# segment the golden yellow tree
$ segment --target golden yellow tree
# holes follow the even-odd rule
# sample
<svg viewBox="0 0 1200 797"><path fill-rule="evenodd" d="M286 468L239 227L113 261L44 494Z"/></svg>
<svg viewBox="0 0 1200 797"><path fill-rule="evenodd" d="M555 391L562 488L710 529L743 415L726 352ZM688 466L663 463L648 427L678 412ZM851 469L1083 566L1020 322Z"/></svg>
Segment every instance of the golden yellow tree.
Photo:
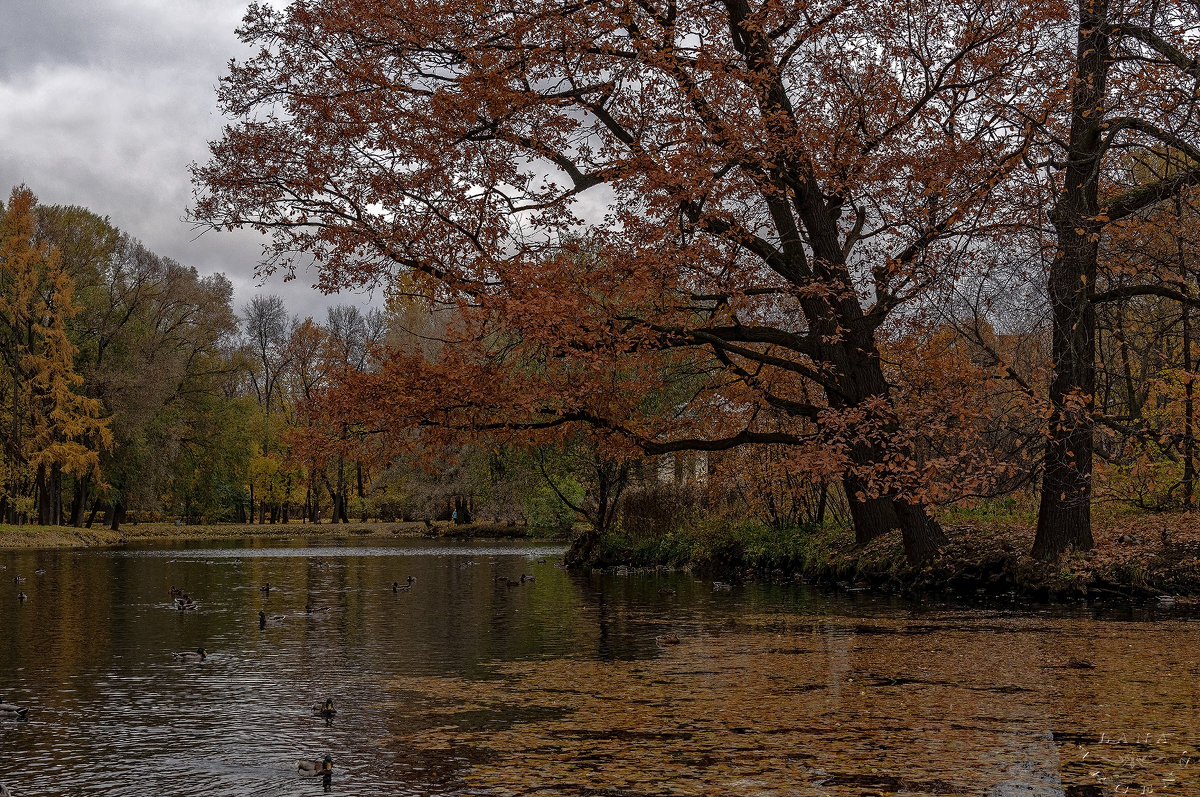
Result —
<svg viewBox="0 0 1200 797"><path fill-rule="evenodd" d="M26 186L15 187L0 217L0 322L5 373L3 378L4 440L6 472L2 509L12 523L28 518L36 506L38 523L57 524L61 519L59 480L63 473L99 477L99 448L111 445L111 435L99 401L76 392L83 380L74 370L75 347L67 337L67 321L79 310L73 299L74 285L63 268L58 250L35 239L35 196Z"/></svg>

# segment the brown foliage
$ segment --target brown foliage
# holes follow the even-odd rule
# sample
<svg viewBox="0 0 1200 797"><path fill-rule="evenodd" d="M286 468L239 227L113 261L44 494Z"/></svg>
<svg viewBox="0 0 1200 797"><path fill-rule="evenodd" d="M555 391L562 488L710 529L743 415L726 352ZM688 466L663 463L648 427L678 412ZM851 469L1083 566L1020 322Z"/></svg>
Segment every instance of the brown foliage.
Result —
<svg viewBox="0 0 1200 797"><path fill-rule="evenodd" d="M213 145L213 159L194 173L204 188L196 218L217 227L254 226L271 233L268 268L291 266L295 254L313 257L327 288L392 279L459 308L473 355L446 354L430 368L402 353L356 396L380 409L408 402L425 422L540 428L585 422L652 452L815 441L848 483L865 537L898 523L906 528L916 556L927 555L940 536L925 512L926 486L908 441L896 435L898 418L878 361L876 333L896 309L967 266L963 236L987 237L1008 222L996 214L999 189L1026 149L1034 65L1036 18L1019 2L975 6L938 2L885 10L875 2L796 2L564 7L519 1L487 14L475 4L387 3L297 4L284 11L252 5L241 35L264 48L259 56L235 65L221 87L225 109L242 120ZM665 374L685 370L694 380L667 406L645 407L642 396L671 389ZM255 110L277 101L286 112L264 117ZM867 512L873 495L891 502Z"/></svg>

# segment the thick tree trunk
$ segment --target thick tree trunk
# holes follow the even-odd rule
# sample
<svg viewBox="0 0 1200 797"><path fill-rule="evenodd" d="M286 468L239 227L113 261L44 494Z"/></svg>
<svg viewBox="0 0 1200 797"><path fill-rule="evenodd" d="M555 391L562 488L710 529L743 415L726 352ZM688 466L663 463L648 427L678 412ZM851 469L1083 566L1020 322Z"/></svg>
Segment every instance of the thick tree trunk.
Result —
<svg viewBox="0 0 1200 797"><path fill-rule="evenodd" d="M1070 549L1088 550L1094 547L1090 514L1094 445L1092 416L1096 377L1096 315L1090 296L1095 289L1100 233L1098 187L1104 100L1109 57L1106 0L1080 0L1079 31L1068 160L1062 192L1050 214L1059 240L1048 281L1053 327L1052 350L1054 373L1049 395L1051 408L1037 530L1031 555L1049 561Z"/></svg>
<svg viewBox="0 0 1200 797"><path fill-rule="evenodd" d="M852 337L839 343L833 359L844 376L840 397L831 397L831 404L846 409L858 409L869 401L882 399L888 415L881 417L869 412L866 424L879 424L878 439L888 441L889 450L883 450L879 445L858 440L850 442L850 458L854 466L874 466L898 454L903 457L913 456L900 434L898 421L891 413L890 393L873 340L868 334L857 338ZM906 555L911 562L918 563L930 557L947 542L946 536L923 502L910 496L920 485L891 485L883 496L858 498L860 493L865 493L861 479L851 472L843 477L855 529L856 543L863 544L895 528L901 529Z"/></svg>
<svg viewBox="0 0 1200 797"><path fill-rule="evenodd" d="M126 510L124 503L118 499L113 501L112 506L110 522L110 527L112 531L120 531L120 524L124 521Z"/></svg>
<svg viewBox="0 0 1200 797"><path fill-rule="evenodd" d="M569 549L564 555L564 563L568 565L582 565L590 563L594 554L596 545L599 539L599 534L593 527L589 527L573 540Z"/></svg>
<svg viewBox="0 0 1200 797"><path fill-rule="evenodd" d="M1044 471L1037 529L1032 556L1049 561L1071 548L1086 550L1094 547L1090 521L1091 483L1094 448L1092 411L1095 382L1095 312L1086 294L1095 277L1095 257L1079 251L1083 246L1069 248L1058 260L1049 286L1054 319L1053 354L1055 372L1050 391L1051 414L1044 458Z"/></svg>
<svg viewBox="0 0 1200 797"><path fill-rule="evenodd" d="M846 492L849 509L855 533L855 541L857 545L863 545L892 530L900 527L900 520L890 500L885 497L866 498L861 499L857 496L864 490L864 486L860 480L852 474L847 474L843 479L843 486Z"/></svg>
<svg viewBox="0 0 1200 797"><path fill-rule="evenodd" d="M911 502L901 499L895 499L892 504L901 522L903 545L906 557L911 563L920 563L934 556L947 541L944 533L939 524L929 515L925 505L919 502Z"/></svg>

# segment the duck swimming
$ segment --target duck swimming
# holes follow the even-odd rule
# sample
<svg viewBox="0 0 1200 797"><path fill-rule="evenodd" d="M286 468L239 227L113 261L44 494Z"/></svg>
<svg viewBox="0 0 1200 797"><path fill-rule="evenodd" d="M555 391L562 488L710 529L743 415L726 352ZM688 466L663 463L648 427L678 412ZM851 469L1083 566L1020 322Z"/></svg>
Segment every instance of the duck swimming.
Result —
<svg viewBox="0 0 1200 797"><path fill-rule="evenodd" d="M273 624L279 624L285 619L285 615L277 615L267 616L263 610L258 613L259 628L265 628L268 623Z"/></svg>
<svg viewBox="0 0 1200 797"><path fill-rule="evenodd" d="M13 704L4 703L0 703L0 718L13 719L25 719L28 711L27 708L18 706Z"/></svg>
<svg viewBox="0 0 1200 797"><path fill-rule="evenodd" d="M337 712L334 706L331 698L326 698L323 703L318 703L313 706L313 713L326 717L331 717L335 716Z"/></svg>
<svg viewBox="0 0 1200 797"><path fill-rule="evenodd" d="M327 754L322 761L310 760L297 760L297 768L301 774L312 776L332 773L332 756Z"/></svg>
<svg viewBox="0 0 1200 797"><path fill-rule="evenodd" d="M172 658L178 661L185 662L201 662L205 660L207 656L204 648L200 647L194 652L176 652L172 653Z"/></svg>

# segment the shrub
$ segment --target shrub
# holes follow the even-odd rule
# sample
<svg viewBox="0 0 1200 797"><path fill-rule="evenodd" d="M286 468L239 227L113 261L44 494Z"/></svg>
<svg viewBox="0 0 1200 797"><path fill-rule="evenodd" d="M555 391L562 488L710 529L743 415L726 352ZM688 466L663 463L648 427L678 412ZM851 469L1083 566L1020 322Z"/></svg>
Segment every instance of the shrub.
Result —
<svg viewBox="0 0 1200 797"><path fill-rule="evenodd" d="M543 484L532 492L525 500L524 507L528 528L531 534L547 534L558 535L570 533L578 514L569 507L549 485ZM559 491L571 502L579 505L583 502L585 495L584 489L573 477L569 476L556 483Z"/></svg>

